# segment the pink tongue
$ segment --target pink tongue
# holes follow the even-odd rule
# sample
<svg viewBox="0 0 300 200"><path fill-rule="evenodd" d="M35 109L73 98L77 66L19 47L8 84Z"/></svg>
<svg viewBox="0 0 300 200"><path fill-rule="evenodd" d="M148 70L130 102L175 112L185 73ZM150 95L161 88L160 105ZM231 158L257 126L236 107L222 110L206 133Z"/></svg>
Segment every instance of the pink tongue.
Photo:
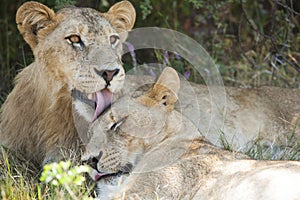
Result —
<svg viewBox="0 0 300 200"><path fill-rule="evenodd" d="M96 182L97 181L101 178L101 177L106 175L110 173L97 173L94 178Z"/></svg>
<svg viewBox="0 0 300 200"><path fill-rule="evenodd" d="M106 108L111 104L113 95L108 89L104 89L100 91L95 93L96 94L95 97L96 107L92 122L96 120L97 118L104 110Z"/></svg>

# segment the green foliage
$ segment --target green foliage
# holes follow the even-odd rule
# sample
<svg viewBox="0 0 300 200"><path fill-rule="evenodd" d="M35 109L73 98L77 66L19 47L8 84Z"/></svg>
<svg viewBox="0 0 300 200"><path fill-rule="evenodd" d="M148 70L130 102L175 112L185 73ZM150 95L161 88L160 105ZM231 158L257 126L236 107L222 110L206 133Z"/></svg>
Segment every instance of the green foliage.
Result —
<svg viewBox="0 0 300 200"><path fill-rule="evenodd" d="M147 16L151 13L152 9L151 3L150 0L145 0L140 3L140 7L142 15L142 19L145 20Z"/></svg>
<svg viewBox="0 0 300 200"><path fill-rule="evenodd" d="M225 150L233 151L233 147L232 149L230 142L227 140L223 131L220 131L219 140L220 138L221 144Z"/></svg>
<svg viewBox="0 0 300 200"><path fill-rule="evenodd" d="M243 0L215 1L189 0L187 1L151 0L150 3L152 7L151 12L147 12L146 20L143 10L138 10L138 17L136 27L151 26L158 26L173 29L187 34L200 43L208 52L218 65L225 84L231 86L254 87L262 85L270 85L284 87L299 87L300 59L300 41L299 4L277 1L257 1ZM182 68L182 65L189 69L193 69L193 66L180 62L176 62L174 67ZM192 76L190 80L201 83L201 77L191 71ZM137 8L140 6L139 1L133 0Z"/></svg>
<svg viewBox="0 0 300 200"><path fill-rule="evenodd" d="M47 183L50 183L55 186L66 185L74 185L79 186L83 184L85 180L85 177L81 174L90 170L87 166L76 166L71 168L71 162L69 161L65 162L61 161L62 162L49 164L44 166L44 169L40 178L40 181Z"/></svg>
<svg viewBox="0 0 300 200"><path fill-rule="evenodd" d="M268 142L262 141L264 140L260 137L256 138L246 153L248 155L252 158L260 160L293 160L300 161L300 139L295 137L295 132L298 125L297 123L294 130L290 133L288 140L287 140L285 145L281 146L279 146L275 144L271 144Z"/></svg>
<svg viewBox="0 0 300 200"><path fill-rule="evenodd" d="M194 5L192 6L196 9L199 9L201 6L202 8L205 3L203 0L190 0L188 1Z"/></svg>
<svg viewBox="0 0 300 200"><path fill-rule="evenodd" d="M62 161L58 163L52 163L44 166L44 169L41 175L40 180L42 182L49 183L53 186L58 187L62 186L72 198L73 199L78 199L77 197L80 193L80 187L77 187L83 185L85 181L85 177L82 174L89 171L89 167L83 165L71 167L71 162L69 161L66 162Z"/></svg>
<svg viewBox="0 0 300 200"><path fill-rule="evenodd" d="M94 185L87 186L83 173L87 172L88 168L75 163L71 163L70 161L63 162L46 165L42 174L39 178L40 173L38 169L29 162L15 154L0 146L0 199L7 200L15 199L30 200L40 200L44 199L53 200L57 199L66 200L72 199L76 200L79 199L94 199L89 197L89 195Z"/></svg>

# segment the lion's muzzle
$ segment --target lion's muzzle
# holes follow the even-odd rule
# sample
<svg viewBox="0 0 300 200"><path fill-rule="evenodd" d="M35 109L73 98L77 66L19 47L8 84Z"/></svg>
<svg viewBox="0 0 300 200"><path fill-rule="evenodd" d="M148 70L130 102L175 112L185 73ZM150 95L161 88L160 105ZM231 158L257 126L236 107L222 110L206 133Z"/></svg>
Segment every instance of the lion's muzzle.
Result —
<svg viewBox="0 0 300 200"><path fill-rule="evenodd" d="M110 82L113 78L115 76L119 73L120 69L117 68L113 70L99 70L95 68L94 69L95 73L102 77L104 77L102 78L106 81L107 85L110 85Z"/></svg>

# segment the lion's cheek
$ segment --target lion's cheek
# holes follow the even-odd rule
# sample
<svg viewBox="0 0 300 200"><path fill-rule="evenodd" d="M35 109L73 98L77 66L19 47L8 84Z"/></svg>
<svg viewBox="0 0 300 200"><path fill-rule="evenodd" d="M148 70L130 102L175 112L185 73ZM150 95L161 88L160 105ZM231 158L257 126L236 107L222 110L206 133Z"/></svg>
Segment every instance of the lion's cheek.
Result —
<svg viewBox="0 0 300 200"><path fill-rule="evenodd" d="M56 62L55 65L48 63L47 62L46 69L44 70L48 71L48 72L55 80L61 84L66 85L70 88L72 88L72 84L73 86L75 82L73 74L74 73L72 65L64 65L64 64L60 62Z"/></svg>
<svg viewBox="0 0 300 200"><path fill-rule="evenodd" d="M65 52L61 49L51 48L47 48L49 49L44 49L40 51L37 51L35 55L36 61L37 66L41 66L41 70L45 71L48 76L60 83L65 85L66 83L69 87L71 85L73 81L72 79L73 73L71 72L76 70L76 65L74 65L74 60L72 63L72 60L68 59L64 59L62 58L66 58ZM46 59L37 59L39 58L48 58Z"/></svg>
<svg viewBox="0 0 300 200"><path fill-rule="evenodd" d="M67 84L70 89L70 90L75 88L77 80L77 75L75 74L79 74L75 72L77 72L80 65L77 63L70 60L67 65L62 65L56 68L56 69L60 75L61 74L64 75L64 80L63 80L65 84Z"/></svg>

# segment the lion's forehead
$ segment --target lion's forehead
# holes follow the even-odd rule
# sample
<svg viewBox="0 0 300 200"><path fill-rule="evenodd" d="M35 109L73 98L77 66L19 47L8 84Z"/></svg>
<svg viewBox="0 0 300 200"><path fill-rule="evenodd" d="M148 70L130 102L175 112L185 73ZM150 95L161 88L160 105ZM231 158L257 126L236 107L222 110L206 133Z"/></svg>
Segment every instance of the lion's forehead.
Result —
<svg viewBox="0 0 300 200"><path fill-rule="evenodd" d="M107 115L110 115L114 116L117 120L121 120L124 116L128 117L132 117L134 115L139 114L144 115L145 113L149 113L153 112L153 109L150 107L145 106L138 102L134 99L130 97L125 97L115 102L111 107L111 113L109 114L107 112Z"/></svg>
<svg viewBox="0 0 300 200"><path fill-rule="evenodd" d="M99 12L93 9L89 8L79 8L73 7L75 8L66 8L62 10L59 14L62 16L61 19L60 26L71 34L73 33L76 34L76 33L85 36L89 36L93 37L96 35L99 37L103 36L107 36L113 33L116 33L116 31L107 19L102 16Z"/></svg>
<svg viewBox="0 0 300 200"><path fill-rule="evenodd" d="M117 102L111 106L110 112L105 113L103 116L100 116L100 122L102 117L102 125L106 127L108 123L122 122L121 126L125 129L123 130L138 132L137 130L143 129L142 133L149 129L153 130L156 126L162 128L166 119L168 115L164 110L158 107L150 107L143 105L134 99L127 98L123 98L123 99ZM133 127L137 128L135 131ZM128 133L131 134L133 133Z"/></svg>

